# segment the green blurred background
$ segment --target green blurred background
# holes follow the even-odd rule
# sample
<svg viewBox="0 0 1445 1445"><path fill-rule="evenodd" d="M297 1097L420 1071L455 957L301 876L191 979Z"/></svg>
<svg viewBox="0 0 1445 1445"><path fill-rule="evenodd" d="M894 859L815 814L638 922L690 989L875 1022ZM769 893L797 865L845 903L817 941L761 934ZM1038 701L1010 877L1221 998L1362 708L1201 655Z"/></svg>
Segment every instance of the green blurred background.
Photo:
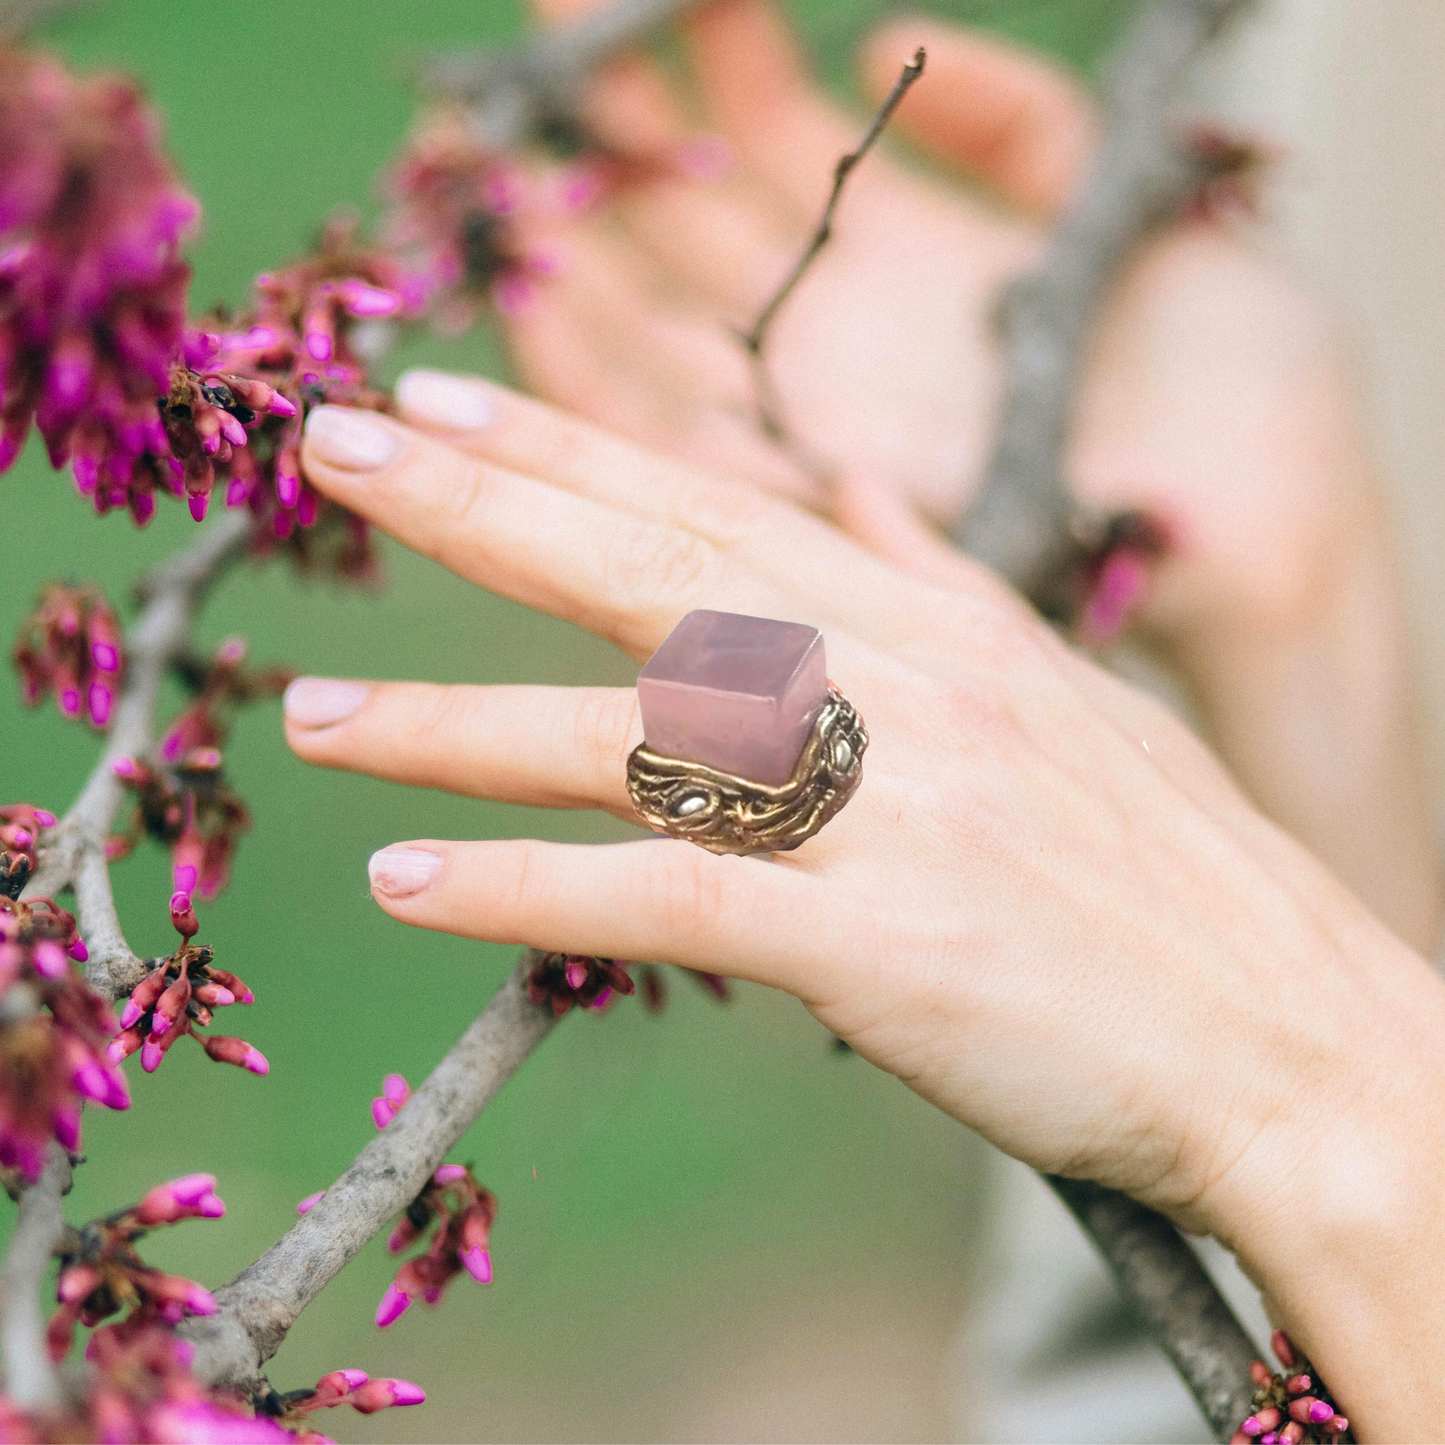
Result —
<svg viewBox="0 0 1445 1445"><path fill-rule="evenodd" d="M938 1439L957 1429L959 1364L949 1351L967 1296L982 1198L981 1143L886 1076L830 1047L830 1037L792 1000L746 986L724 1007L675 974L668 1011L652 1017L629 999L603 1017L569 1017L455 1150L500 1197L491 1289L460 1280L436 1312L418 1307L383 1334L370 1321L394 1265L374 1243L305 1314L270 1369L278 1388L296 1388L341 1365L415 1379L429 1391L428 1405L368 1420L340 1410L317 1423L342 1440ZM92 1111L69 1217L77 1223L129 1201L156 1181L203 1169L218 1175L228 1217L159 1232L145 1246L151 1261L218 1286L293 1222L295 1201L330 1182L372 1133L367 1104L390 1069L421 1079L509 969L514 951L404 929L368 899L364 861L374 848L405 836L517 836L593 841L620 835L611 821L487 805L304 768L285 748L274 703L244 715L227 752L230 776L256 814L228 891L204 913L202 938L255 989L256 1006L225 1021L271 1059L266 1079L214 1064L183 1044L154 1078L131 1066L135 1105L126 1116ZM50 21L43 38L76 66L119 65L141 77L166 117L170 145L206 216L195 249L195 304L244 300L251 275L296 251L331 207L370 200L374 174L409 124L408 57L431 48L504 40L525 26L521 0L432 0L425 7L365 0L180 7L158 0L115 0ZM630 664L591 637L460 583L430 563L388 547L388 586L376 597L297 580L286 568L242 569L217 591L199 625L203 645L241 632L257 660L324 674L487 682L630 683ZM96 520L33 443L5 479L0 629L11 630L50 576L97 580L118 600L141 569L184 541L193 524L171 506L143 533L119 516ZM95 758L95 738L50 711L26 712L10 688L0 690L0 796L63 811ZM957 0L927 7L1049 49L1087 74L1117 33L1131 0ZM149 845L114 871L121 917L139 953L170 951L167 860ZM845 88L851 43L885 12L881 4L799 0L792 6L830 84ZM398 360L506 375L496 340L481 332L454 343L418 338Z"/></svg>

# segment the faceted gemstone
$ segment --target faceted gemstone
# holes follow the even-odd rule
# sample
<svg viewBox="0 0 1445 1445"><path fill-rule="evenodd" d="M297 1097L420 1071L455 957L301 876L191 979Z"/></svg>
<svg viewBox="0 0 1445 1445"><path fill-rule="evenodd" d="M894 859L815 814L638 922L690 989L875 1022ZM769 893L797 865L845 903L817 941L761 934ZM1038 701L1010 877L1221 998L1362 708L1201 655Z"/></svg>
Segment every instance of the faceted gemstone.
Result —
<svg viewBox="0 0 1445 1445"><path fill-rule="evenodd" d="M686 615L641 670L637 684L646 744L651 751L769 784L781 784L790 777L828 693L824 641L818 629L801 624L699 609Z"/></svg>

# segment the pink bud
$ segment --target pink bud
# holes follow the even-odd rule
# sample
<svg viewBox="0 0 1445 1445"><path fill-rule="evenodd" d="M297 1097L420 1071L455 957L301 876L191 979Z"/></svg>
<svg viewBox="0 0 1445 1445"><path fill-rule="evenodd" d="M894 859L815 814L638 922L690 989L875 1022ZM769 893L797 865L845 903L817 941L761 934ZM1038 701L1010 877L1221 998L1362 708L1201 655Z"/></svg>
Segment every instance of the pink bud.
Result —
<svg viewBox="0 0 1445 1445"><path fill-rule="evenodd" d="M465 1166L453 1164L439 1166L433 1177L435 1182L440 1185L446 1185L457 1182L466 1176L467 1171Z"/></svg>
<svg viewBox="0 0 1445 1445"><path fill-rule="evenodd" d="M304 1215L324 1197L326 1190L321 1190L305 1198L296 1205L296 1212L300 1215Z"/></svg>
<svg viewBox="0 0 1445 1445"><path fill-rule="evenodd" d="M389 1102L398 1109L410 1099L411 1091L408 1083L404 1076L397 1073L390 1073L384 1077L382 1095Z"/></svg>
<svg viewBox="0 0 1445 1445"><path fill-rule="evenodd" d="M1294 1395L1300 1395L1309 1391L1312 1387L1311 1377L1306 1374L1301 1374L1290 1377L1285 1383L1285 1387L1288 1393Z"/></svg>
<svg viewBox="0 0 1445 1445"><path fill-rule="evenodd" d="M162 1187L168 1188L180 1204L189 1206L199 1204L204 1198L213 1193L217 1181L214 1175L202 1173L196 1173L179 1178Z"/></svg>
<svg viewBox="0 0 1445 1445"><path fill-rule="evenodd" d="M141 1051L141 1061L143 1070L148 1073L153 1073L159 1067L164 1055L159 1045L148 1039L143 1045Z"/></svg>
<svg viewBox="0 0 1445 1445"><path fill-rule="evenodd" d="M1287 1333L1283 1330L1275 1330L1271 1338L1271 1346L1274 1352L1286 1369L1292 1368L1296 1362L1295 1352L1291 1341Z"/></svg>
<svg viewBox="0 0 1445 1445"><path fill-rule="evenodd" d="M1342 1434L1350 1428L1348 1418L1338 1414L1335 1414L1331 1422L1329 1428L1332 1433Z"/></svg>
<svg viewBox="0 0 1445 1445"><path fill-rule="evenodd" d="M478 1246L461 1252L459 1258L469 1274L479 1283L489 1284L494 1280L489 1252L483 1248Z"/></svg>
<svg viewBox="0 0 1445 1445"><path fill-rule="evenodd" d="M216 1313L218 1309L217 1302L211 1293L197 1284L192 1284L186 1291L183 1301L184 1307L191 1313L195 1315L208 1316Z"/></svg>
<svg viewBox="0 0 1445 1445"><path fill-rule="evenodd" d="M21 850L28 849L33 840L30 833L22 827L16 826L13 832L13 846Z"/></svg>
<svg viewBox="0 0 1445 1445"><path fill-rule="evenodd" d="M177 1337L171 1341L174 1358L183 1369L189 1369L195 1360L195 1346L187 1340Z"/></svg>
<svg viewBox="0 0 1445 1445"><path fill-rule="evenodd" d="M193 519L198 522L203 521L207 513L209 501L209 495L205 493L199 493L188 497L188 506Z"/></svg>
<svg viewBox="0 0 1445 1445"><path fill-rule="evenodd" d="M1290 1422L1279 1434L1280 1441L1285 1445L1300 1445L1304 1438L1305 1432L1304 1427L1297 1422Z"/></svg>
<svg viewBox="0 0 1445 1445"><path fill-rule="evenodd" d="M248 1046L245 1051L242 1062L244 1068L257 1075L265 1075L269 1073L269 1064L265 1057L256 1049Z"/></svg>
<svg viewBox="0 0 1445 1445"><path fill-rule="evenodd" d="M114 699L111 689L98 681L91 684L88 694L88 702L91 719L95 726L103 728L108 724L110 717Z"/></svg>
<svg viewBox="0 0 1445 1445"><path fill-rule="evenodd" d="M384 1328L390 1325L406 1311L411 1302L409 1296L393 1282L388 1288L377 1310L375 1321L378 1327Z"/></svg>
<svg viewBox="0 0 1445 1445"><path fill-rule="evenodd" d="M112 763L112 771L115 776L126 781L132 780L139 776L139 769L135 760L128 757L121 757Z"/></svg>
<svg viewBox="0 0 1445 1445"><path fill-rule="evenodd" d="M55 1109L52 1120L55 1137L65 1149L73 1153L79 1148L81 1132L81 1109L70 1106L63 1106Z"/></svg>
<svg viewBox="0 0 1445 1445"><path fill-rule="evenodd" d="M122 1010L119 1020L120 1028L124 1030L133 1026L143 1015L144 1010L137 1005L133 999L128 999Z"/></svg>
<svg viewBox="0 0 1445 1445"><path fill-rule="evenodd" d="M366 1372L356 1369L344 1369L338 1372L348 1390L355 1390L368 1383L369 1377Z"/></svg>
<svg viewBox="0 0 1445 1445"><path fill-rule="evenodd" d="M57 1281L57 1298L60 1303L72 1305L80 1303L98 1287L101 1282L101 1277L98 1271L89 1265L77 1264L62 1270Z"/></svg>
<svg viewBox="0 0 1445 1445"><path fill-rule="evenodd" d="M222 411L220 415L220 424L223 436L235 446L243 447L247 445L248 437L244 426L233 416L228 412Z"/></svg>
<svg viewBox="0 0 1445 1445"><path fill-rule="evenodd" d="M62 977L68 972L66 952L58 943L50 940L44 940L34 945L32 952L32 962L35 970L45 978L54 979Z"/></svg>
<svg viewBox="0 0 1445 1445"><path fill-rule="evenodd" d="M1283 1418L1279 1410L1269 1407L1259 1412L1245 1421L1242 1427L1246 1432L1252 1435L1257 1435L1277 1427Z"/></svg>
<svg viewBox="0 0 1445 1445"><path fill-rule="evenodd" d="M91 653L93 661L98 669L105 672L117 672L119 664L117 650L112 644L102 641L94 641L91 647Z"/></svg>
<svg viewBox="0 0 1445 1445"><path fill-rule="evenodd" d="M377 1098L372 1101L371 1108L372 1117L376 1128L383 1131L395 1117L395 1112L387 1101L381 1098Z"/></svg>
<svg viewBox="0 0 1445 1445"><path fill-rule="evenodd" d="M35 820L40 827L47 828L54 827L57 822L56 816L48 811L36 809L34 813Z"/></svg>
<svg viewBox="0 0 1445 1445"><path fill-rule="evenodd" d="M565 977L568 987L574 990L581 988L586 981L588 974L587 966L581 960L568 958L565 968Z"/></svg>
<svg viewBox="0 0 1445 1445"><path fill-rule="evenodd" d="M270 414L283 418L290 418L296 416L296 408L287 398L278 392L273 392L268 409Z"/></svg>
<svg viewBox="0 0 1445 1445"><path fill-rule="evenodd" d="M77 937L70 945L68 951L71 958L77 962L82 963L88 961L89 956L87 948L83 940Z"/></svg>

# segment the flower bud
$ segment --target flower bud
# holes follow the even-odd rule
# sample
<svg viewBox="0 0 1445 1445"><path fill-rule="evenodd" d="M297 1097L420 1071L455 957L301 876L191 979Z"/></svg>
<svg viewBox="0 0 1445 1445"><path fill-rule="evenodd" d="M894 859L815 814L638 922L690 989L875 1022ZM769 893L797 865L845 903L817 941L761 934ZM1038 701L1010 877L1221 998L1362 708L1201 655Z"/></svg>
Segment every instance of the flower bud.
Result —
<svg viewBox="0 0 1445 1445"><path fill-rule="evenodd" d="M384 1328L390 1325L408 1309L411 1302L410 1297L393 1282L388 1288L377 1310L375 1322L378 1327Z"/></svg>

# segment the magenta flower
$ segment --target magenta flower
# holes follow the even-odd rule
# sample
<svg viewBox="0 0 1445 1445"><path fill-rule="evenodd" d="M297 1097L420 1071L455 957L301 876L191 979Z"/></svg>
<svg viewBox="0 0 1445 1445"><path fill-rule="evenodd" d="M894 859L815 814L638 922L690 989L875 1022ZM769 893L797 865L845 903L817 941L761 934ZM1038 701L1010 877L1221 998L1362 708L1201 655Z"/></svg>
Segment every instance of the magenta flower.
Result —
<svg viewBox="0 0 1445 1445"><path fill-rule="evenodd" d="M100 512L127 505L139 523L154 512L155 473L142 459L166 450L154 399L165 391L182 336L189 269L177 254L181 235L198 214L195 202L179 187L159 145L159 124L134 85L113 75L75 79L50 60L9 52L0 57L0 473L14 463L33 418L57 467L71 461L77 484Z"/></svg>
<svg viewBox="0 0 1445 1445"><path fill-rule="evenodd" d="M601 1010L608 1006L614 993L629 995L634 992L634 985L623 963L613 959L555 953L546 956L532 969L527 978L528 995L533 1004L550 1006L557 1018L563 1016L575 1006Z"/></svg>
<svg viewBox="0 0 1445 1445"><path fill-rule="evenodd" d="M24 620L12 655L22 680L24 702L32 707L52 693L63 716L70 718L86 717L96 729L107 727L124 673L125 655L116 615L98 587L51 584L45 588L34 611Z"/></svg>
<svg viewBox="0 0 1445 1445"><path fill-rule="evenodd" d="M128 1108L130 1101L123 1078L104 1061L106 1043L116 1024L108 1004L70 967L70 960L86 956L72 915L46 898L17 901L31 871L28 856L0 854L0 997L5 1003L0 1031L0 1167L17 1169L31 1180L41 1172L46 1144L53 1138L71 1152L80 1147L82 1106L86 1099L113 1109Z"/></svg>
<svg viewBox="0 0 1445 1445"><path fill-rule="evenodd" d="M1275 1330L1271 1346L1286 1369L1293 1372L1288 1377L1274 1373L1261 1361L1253 1361L1249 1371L1256 1388L1253 1413L1243 1421L1233 1436L1230 1445L1316 1445L1319 1441L1336 1445L1349 1428L1349 1420L1343 1416L1284 1331Z"/></svg>
<svg viewBox="0 0 1445 1445"><path fill-rule="evenodd" d="M26 877L38 864L38 847L42 830L55 827L57 820L54 814L29 804L0 805L0 853L10 854L11 863L5 866L4 875L20 865L21 858L25 859ZM4 877L0 877L0 893L18 898L18 887L12 896L5 887Z"/></svg>
<svg viewBox="0 0 1445 1445"><path fill-rule="evenodd" d="M155 961L148 976L135 987L124 1006L119 1021L119 1030L106 1048L106 1059L113 1067L139 1049L143 1070L154 1073L172 1046L183 1036L192 1036L214 1061L231 1063L263 1076L270 1071L266 1058L243 1039L196 1032L213 1021L214 1010L236 1004L251 1005L254 993L235 975L215 965L213 949L189 943L196 923L188 894L178 892L171 900L171 917L183 940L171 957Z"/></svg>

